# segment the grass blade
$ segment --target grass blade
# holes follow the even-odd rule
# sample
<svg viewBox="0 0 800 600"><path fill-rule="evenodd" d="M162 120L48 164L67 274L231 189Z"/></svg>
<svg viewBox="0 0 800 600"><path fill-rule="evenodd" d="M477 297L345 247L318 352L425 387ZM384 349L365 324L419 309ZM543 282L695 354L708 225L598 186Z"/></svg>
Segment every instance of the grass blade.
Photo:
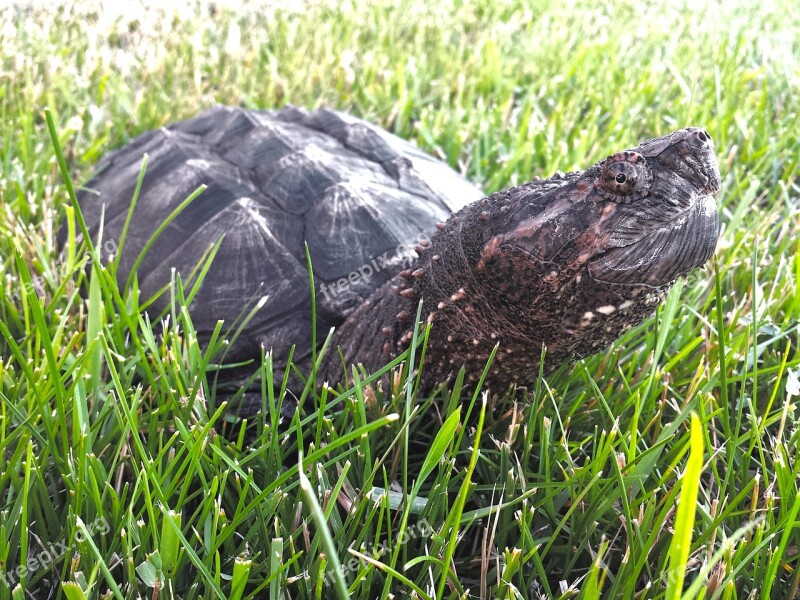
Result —
<svg viewBox="0 0 800 600"><path fill-rule="evenodd" d="M334 574L334 589L336 596L339 600L348 600L350 596L344 577L343 571L333 539L328 528L324 513L317 499L312 486L305 474L301 455L299 459L298 474L301 489L308 505L311 516L315 523L318 531L321 536L321 542L326 554L326 559L331 566Z"/></svg>
<svg viewBox="0 0 800 600"><path fill-rule="evenodd" d="M668 575L666 589L666 600L677 600L681 597L688 560L695 521L696 505L704 454L702 430L702 426L698 416L693 412L691 418L690 433L689 454L686 467L680 481L681 489L679 496L672 541L669 550Z"/></svg>

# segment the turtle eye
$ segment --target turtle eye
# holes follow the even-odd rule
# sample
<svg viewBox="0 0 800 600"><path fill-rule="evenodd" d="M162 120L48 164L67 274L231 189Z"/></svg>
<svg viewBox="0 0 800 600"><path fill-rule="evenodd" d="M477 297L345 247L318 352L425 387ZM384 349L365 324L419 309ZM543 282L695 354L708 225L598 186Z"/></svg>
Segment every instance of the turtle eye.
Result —
<svg viewBox="0 0 800 600"><path fill-rule="evenodd" d="M595 186L605 198L617 202L627 203L646 196L652 182L652 174L645 159L641 154L631 151L625 151L611 156L600 164L600 174L595 182Z"/></svg>

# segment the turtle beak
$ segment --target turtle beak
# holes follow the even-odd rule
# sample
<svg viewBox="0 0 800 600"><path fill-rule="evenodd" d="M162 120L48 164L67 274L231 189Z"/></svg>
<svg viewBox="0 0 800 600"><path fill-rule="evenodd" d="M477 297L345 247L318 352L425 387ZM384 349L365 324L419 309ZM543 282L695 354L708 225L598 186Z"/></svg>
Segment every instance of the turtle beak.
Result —
<svg viewBox="0 0 800 600"><path fill-rule="evenodd" d="M661 138L642 142L637 150L646 157L655 159L694 185L708 195L713 195L720 191L721 183L721 177L716 157L715 148L712 138L704 129L697 127L688 127Z"/></svg>
<svg viewBox="0 0 800 600"><path fill-rule="evenodd" d="M705 179L705 184L703 188L706 194L710 195L714 195L720 191L721 185L721 176L716 158L715 147L712 139L708 133L704 130L696 127L691 127L683 130L685 143L694 149L694 157L699 157L700 167L697 172L697 179Z"/></svg>

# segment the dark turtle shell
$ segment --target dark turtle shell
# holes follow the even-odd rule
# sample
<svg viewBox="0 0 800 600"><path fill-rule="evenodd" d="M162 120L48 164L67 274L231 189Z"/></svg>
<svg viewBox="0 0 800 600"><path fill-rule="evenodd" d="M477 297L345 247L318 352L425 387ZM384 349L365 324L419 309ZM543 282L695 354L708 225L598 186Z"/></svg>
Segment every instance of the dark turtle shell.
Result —
<svg viewBox="0 0 800 600"><path fill-rule="evenodd" d="M409 261L414 244L434 231L436 223L484 194L445 164L430 157L411 144L352 116L324 109L308 112L291 107L276 111L258 111L218 106L192 119L142 134L128 145L104 157L95 174L79 193L79 200L90 234L96 239L102 223L105 248L119 240L134 191L144 153L150 155L147 171L122 251L119 276L123 282L156 227L201 184L209 186L163 231L137 270L142 299L150 297L170 281L173 269L186 278L214 242L224 239L192 307L193 322L201 336L207 336L221 319L229 326L264 298L265 302L228 355L231 360L258 356L261 345L283 358L294 343L302 354L309 350L311 335L311 299L304 242L308 244L317 288L318 334L323 337ZM150 314L160 312L170 301L167 293L153 307Z"/></svg>

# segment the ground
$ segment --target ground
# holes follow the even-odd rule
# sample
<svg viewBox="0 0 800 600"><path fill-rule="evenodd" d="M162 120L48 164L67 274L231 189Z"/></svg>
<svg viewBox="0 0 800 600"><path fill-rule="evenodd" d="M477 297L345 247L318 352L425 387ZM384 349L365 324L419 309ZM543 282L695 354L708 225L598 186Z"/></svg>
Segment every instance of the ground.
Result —
<svg viewBox="0 0 800 600"><path fill-rule="evenodd" d="M800 16L791 2L572 2L375 0L370 2L195 3L180 12L151 1L121 11L86 1L0 4L0 260L4 277L0 316L0 598L128 598L322 598L351 596L355 598L558 598L797 597L800 578L798 559L798 317L800 313L798 139ZM678 284L657 314L602 353L564 368L511 397L464 396L454 381L428 399L399 371L394 392L382 398L358 378L346 395L308 393L302 398L304 419L283 432L274 427L282 395L269 384L270 360L263 367L265 414L252 435L237 437L214 401L214 377L204 375L212 357L199 350L178 289L169 331L162 340L140 315L143 300L121 289L90 255L58 253L54 238L71 204L63 173L77 186L104 153L146 130L194 114L216 102L257 107L326 105L353 112L413 141L491 191L531 178L582 167L614 150L681 126L702 125L716 141L724 183L718 198L723 230L714 260Z"/></svg>

